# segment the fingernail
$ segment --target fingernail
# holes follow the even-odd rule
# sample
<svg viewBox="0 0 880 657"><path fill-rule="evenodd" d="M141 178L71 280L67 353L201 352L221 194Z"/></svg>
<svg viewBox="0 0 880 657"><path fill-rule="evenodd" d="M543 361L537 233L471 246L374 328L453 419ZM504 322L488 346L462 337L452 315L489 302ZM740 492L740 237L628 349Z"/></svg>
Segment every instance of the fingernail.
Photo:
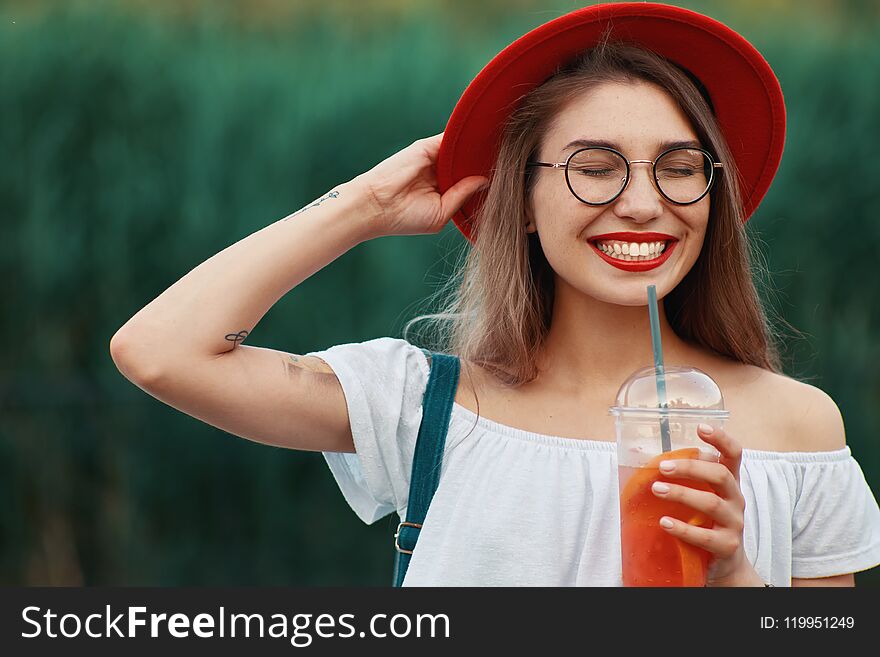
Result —
<svg viewBox="0 0 880 657"><path fill-rule="evenodd" d="M670 518L664 516L660 519L659 524L663 527L668 529L673 528L674 524Z"/></svg>
<svg viewBox="0 0 880 657"><path fill-rule="evenodd" d="M666 484L661 482L655 482L652 487L652 488L655 493L664 494L668 493L670 491L670 487Z"/></svg>
<svg viewBox="0 0 880 657"><path fill-rule="evenodd" d="M675 463L672 461L662 461L659 465L660 471L667 473L674 471L675 467Z"/></svg>
<svg viewBox="0 0 880 657"><path fill-rule="evenodd" d="M707 435L711 435L714 431L713 427L709 425L701 422L698 426L698 430L703 433Z"/></svg>

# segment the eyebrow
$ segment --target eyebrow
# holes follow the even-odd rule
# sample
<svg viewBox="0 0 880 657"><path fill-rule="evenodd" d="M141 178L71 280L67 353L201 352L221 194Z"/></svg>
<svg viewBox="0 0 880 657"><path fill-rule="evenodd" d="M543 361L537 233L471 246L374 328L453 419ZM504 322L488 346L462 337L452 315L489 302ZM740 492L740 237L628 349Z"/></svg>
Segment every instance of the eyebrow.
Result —
<svg viewBox="0 0 880 657"><path fill-rule="evenodd" d="M622 147L615 142L604 140L578 139L569 143L563 148L563 152L575 147L581 148L596 147L602 147L611 148L618 151L622 151ZM672 141L665 141L657 144L657 153L676 148L702 148L702 146L698 141L690 140L674 140Z"/></svg>

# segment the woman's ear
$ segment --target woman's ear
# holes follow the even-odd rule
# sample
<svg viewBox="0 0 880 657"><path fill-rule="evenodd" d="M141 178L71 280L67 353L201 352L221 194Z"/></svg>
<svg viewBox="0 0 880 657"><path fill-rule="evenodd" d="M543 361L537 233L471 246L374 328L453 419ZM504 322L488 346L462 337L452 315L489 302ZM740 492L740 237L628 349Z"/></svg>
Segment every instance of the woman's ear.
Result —
<svg viewBox="0 0 880 657"><path fill-rule="evenodd" d="M535 233L537 229L534 221L532 215L531 209L526 205L525 212L525 229L526 233Z"/></svg>

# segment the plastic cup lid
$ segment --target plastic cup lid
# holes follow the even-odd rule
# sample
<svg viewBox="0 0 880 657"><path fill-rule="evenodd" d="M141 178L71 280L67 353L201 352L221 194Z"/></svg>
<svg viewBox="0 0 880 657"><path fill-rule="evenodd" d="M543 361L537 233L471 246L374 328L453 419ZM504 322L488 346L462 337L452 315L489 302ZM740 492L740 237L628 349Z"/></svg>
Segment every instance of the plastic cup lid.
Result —
<svg viewBox="0 0 880 657"><path fill-rule="evenodd" d="M621 386L617 395L616 404L608 410L614 415L632 414L638 416L654 415L659 416L673 415L694 416L723 419L729 416L729 411L725 410L723 396L719 386L707 373L694 367L672 365L665 368L666 396L666 406L661 408L657 394L656 371L653 366L644 367L633 373Z"/></svg>

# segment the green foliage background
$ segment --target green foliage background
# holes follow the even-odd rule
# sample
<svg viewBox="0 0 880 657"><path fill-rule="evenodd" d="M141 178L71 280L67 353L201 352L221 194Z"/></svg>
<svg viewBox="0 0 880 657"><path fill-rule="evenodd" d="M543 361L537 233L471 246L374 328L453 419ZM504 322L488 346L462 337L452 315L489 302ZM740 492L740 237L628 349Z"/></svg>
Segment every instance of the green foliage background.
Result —
<svg viewBox="0 0 880 657"><path fill-rule="evenodd" d="M157 402L123 379L108 356L109 338L123 322L188 270L234 241L287 214L423 136L440 132L464 87L495 53L527 30L580 5L572 2L263 2L5 2L0 11L0 283L3 291L0 354L0 582L7 584L174 585L385 585L391 580L393 516L365 527L347 507L320 455L263 446L225 434ZM710 14L748 36L775 67L786 95L789 123L786 151L776 182L749 226L772 274L765 285L769 304L805 336L786 340L787 371L827 390L843 411L850 445L874 490L880 490L880 374L880 294L875 267L880 235L880 157L880 97L877 5L870 2L706 2L673 3ZM361 245L303 283L268 313L248 342L300 353L384 335L398 336L405 320L426 308L424 300L449 272L448 261L465 243L451 224L437 236L386 238ZM857 576L858 584L880 585L877 569Z"/></svg>

